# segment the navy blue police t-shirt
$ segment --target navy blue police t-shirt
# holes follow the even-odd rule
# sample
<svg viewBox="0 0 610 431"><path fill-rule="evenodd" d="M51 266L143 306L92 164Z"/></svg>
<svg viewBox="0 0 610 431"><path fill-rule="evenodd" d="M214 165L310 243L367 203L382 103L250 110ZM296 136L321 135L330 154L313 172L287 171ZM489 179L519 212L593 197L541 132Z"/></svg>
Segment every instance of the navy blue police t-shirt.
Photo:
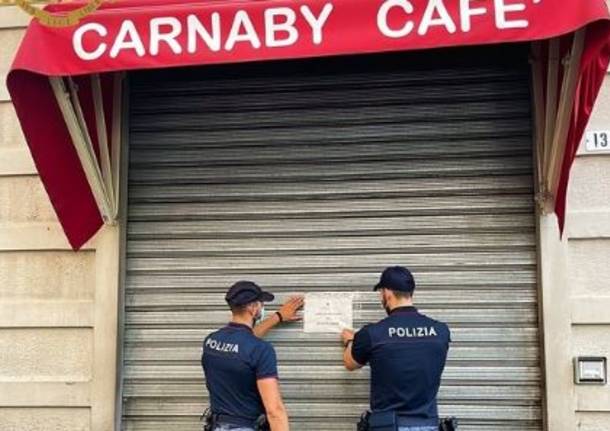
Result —
<svg viewBox="0 0 610 431"><path fill-rule="evenodd" d="M215 413L254 422L265 410L257 386L257 380L267 378L277 378L277 364L275 351L271 344L256 337L249 326L229 322L227 326L209 335L203 342L202 364L210 397L211 409Z"/></svg>
<svg viewBox="0 0 610 431"><path fill-rule="evenodd" d="M402 415L413 418L436 419L438 415L436 399L451 339L448 326L419 313L414 307L400 307L393 310L388 317L377 323L366 326L356 333L352 347L352 356L361 365L371 364L371 409L375 412L395 411Z"/></svg>

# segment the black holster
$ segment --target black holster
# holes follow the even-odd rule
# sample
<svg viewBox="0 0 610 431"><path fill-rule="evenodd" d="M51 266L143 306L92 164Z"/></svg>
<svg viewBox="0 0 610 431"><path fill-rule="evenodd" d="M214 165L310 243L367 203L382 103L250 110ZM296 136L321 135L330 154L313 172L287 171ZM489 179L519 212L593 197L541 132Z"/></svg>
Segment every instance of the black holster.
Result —
<svg viewBox="0 0 610 431"><path fill-rule="evenodd" d="M439 427L439 431L454 431L458 429L458 423L457 418L453 417L448 417L450 418L444 418L440 420Z"/></svg>
<svg viewBox="0 0 610 431"><path fill-rule="evenodd" d="M361 416L357 426L357 431L398 431L398 415L394 411L374 413L368 410L361 415Z"/></svg>
<svg viewBox="0 0 610 431"><path fill-rule="evenodd" d="M216 418L211 409L212 408L207 408L202 415L201 414L200 420L202 423L202 430L205 431L213 431L215 427L216 423Z"/></svg>
<svg viewBox="0 0 610 431"><path fill-rule="evenodd" d="M201 416L200 420L202 423L202 431L214 431L215 426L218 424L218 416L212 412L211 408L207 408ZM261 415L256 421L254 425L254 431L271 431L269 423L267 419L266 415Z"/></svg>
<svg viewBox="0 0 610 431"><path fill-rule="evenodd" d="M363 412L357 425L357 431L369 431L369 420L371 412L367 410L367 411Z"/></svg>
<svg viewBox="0 0 610 431"><path fill-rule="evenodd" d="M270 431L270 425L266 416L264 414L260 416L259 417L256 422L254 427L255 431Z"/></svg>

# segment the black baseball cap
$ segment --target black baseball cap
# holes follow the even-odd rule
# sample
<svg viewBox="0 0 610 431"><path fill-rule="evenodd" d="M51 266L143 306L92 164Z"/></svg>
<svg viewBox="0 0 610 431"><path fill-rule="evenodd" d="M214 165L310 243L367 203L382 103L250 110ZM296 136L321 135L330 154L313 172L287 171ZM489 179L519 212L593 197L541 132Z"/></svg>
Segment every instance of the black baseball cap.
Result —
<svg viewBox="0 0 610 431"><path fill-rule="evenodd" d="M400 266L393 266L385 269L382 273L379 281L375 286L373 290L375 291L384 288L396 291L409 293L413 293L415 289L415 282L412 274L407 268Z"/></svg>
<svg viewBox="0 0 610 431"><path fill-rule="evenodd" d="M274 300L274 295L261 289L256 283L249 281L238 281L237 283L233 284L226 294L225 299L230 306L239 306L248 304L256 301L269 302Z"/></svg>

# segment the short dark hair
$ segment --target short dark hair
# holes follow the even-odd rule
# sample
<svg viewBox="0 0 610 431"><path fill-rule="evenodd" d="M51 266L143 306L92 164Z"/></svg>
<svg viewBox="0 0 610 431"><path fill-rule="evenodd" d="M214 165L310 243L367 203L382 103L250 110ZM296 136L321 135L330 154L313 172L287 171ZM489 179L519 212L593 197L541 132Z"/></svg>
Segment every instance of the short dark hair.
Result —
<svg viewBox="0 0 610 431"><path fill-rule="evenodd" d="M392 290L390 289L393 294L394 294L396 298L401 299L408 299L412 297L413 296L413 292L411 290L411 292Z"/></svg>
<svg viewBox="0 0 610 431"><path fill-rule="evenodd" d="M229 305L229 307L232 313L241 313L245 311L247 307L259 301L253 301L246 304L238 305Z"/></svg>
<svg viewBox="0 0 610 431"><path fill-rule="evenodd" d="M245 310L250 304L244 304L242 305L230 305L229 307L232 313L239 313L237 314L244 312Z"/></svg>

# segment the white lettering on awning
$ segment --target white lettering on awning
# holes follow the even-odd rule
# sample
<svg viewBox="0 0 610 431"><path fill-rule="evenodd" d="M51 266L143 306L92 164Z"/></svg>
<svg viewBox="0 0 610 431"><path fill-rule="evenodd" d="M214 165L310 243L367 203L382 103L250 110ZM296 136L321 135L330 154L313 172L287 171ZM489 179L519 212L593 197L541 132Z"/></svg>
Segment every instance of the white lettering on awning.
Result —
<svg viewBox="0 0 610 431"><path fill-rule="evenodd" d="M171 16L151 18L146 29L137 28L133 21L128 19L122 21L118 29L112 31L101 23L91 22L79 26L73 34L72 41L74 51L79 58L86 61L96 60L105 55L115 58L124 52L134 52L141 57L147 54L155 56L164 51L171 55L194 54L205 49L211 52L232 51L239 47L255 49L266 48L287 48L301 41L318 45L324 43L324 29L334 9L333 4L329 1L320 8L312 8L308 5L275 7L265 9L262 14L251 14L246 10L238 10L232 15L222 15L219 11L204 15L192 14L180 19ZM528 28L529 22L524 18L527 7L523 0L494 0L483 5L477 0L429 0L425 2L415 2L408 0L384 0L379 6L376 15L371 17L371 25L375 25L381 36L394 39L425 37L432 33L437 37L440 32L448 35L471 32L476 24L493 22L498 30Z"/></svg>
<svg viewBox="0 0 610 431"><path fill-rule="evenodd" d="M382 35L392 38L402 38L410 36L416 26L418 36L424 37L433 31L444 30L448 35L455 34L458 30L457 21L460 25L459 30L463 33L471 32L473 17L482 17L488 15L493 19L497 29L502 30L529 27L529 22L524 19L519 19L518 13L525 11L527 7L525 3L513 0L493 0L494 8L481 6L478 0L459 0L459 16L452 16L446 5L457 0L429 0L425 2L415 4L408 0L385 0L380 6L377 15L377 27ZM416 22L415 17L421 14L421 20ZM392 13L393 19L389 20Z"/></svg>
<svg viewBox="0 0 610 431"><path fill-rule="evenodd" d="M499 29L503 29L526 28L529 26L529 22L526 20L509 20L507 17L507 13L511 12L512 13L526 11L526 5L520 2L508 4L506 4L506 0L495 0L495 6L496 24Z"/></svg>
<svg viewBox="0 0 610 431"><path fill-rule="evenodd" d="M261 42L251 21L247 12L240 9L235 15L231 29L225 45L225 50L230 51L232 50L237 42L249 42L252 47L256 49L261 48Z"/></svg>
<svg viewBox="0 0 610 431"><path fill-rule="evenodd" d="M211 26L211 32L207 29L196 15L191 14L187 18L188 38L187 36L188 44L187 51L191 54L197 52L198 46L198 38L202 39L210 51L216 52L221 50L221 38L220 15L216 12L212 13L210 18Z"/></svg>
<svg viewBox="0 0 610 431"><path fill-rule="evenodd" d="M461 16L461 30L466 33L470 31L472 27L472 17L476 16L487 15L487 8L481 7L471 8L471 2L474 0L460 0L461 4L460 6L462 11ZM474 2L481 3L476 1Z"/></svg>
<svg viewBox="0 0 610 431"><path fill-rule="evenodd" d="M101 23L91 22L78 27L71 38L74 51L80 59L88 61L96 60L106 54L115 59L123 52L133 51L141 57L147 54L154 56L159 55L164 46L177 56L185 51L190 54L195 54L200 48L215 52L222 50L231 51L240 45L247 45L257 50L264 45L269 48L286 47L293 45L304 35L300 35L298 28L309 28L311 42L320 45L323 41L323 30L333 10L333 5L329 2L324 5L318 13L305 4L296 10L286 7L269 8L265 11L262 26L258 31L251 17L246 10L238 10L232 17L229 25L225 26L225 35L222 30L222 16L216 11L206 17L190 14L182 21L175 17L157 17L150 20L148 31L139 30L131 19L123 20L116 35L110 34L108 28ZM302 25L296 26L299 19Z"/></svg>
<svg viewBox="0 0 610 431"><path fill-rule="evenodd" d="M300 10L302 15L310 26L312 30L312 37L313 43L318 45L322 43L323 38L322 33L323 27L327 21L333 9L333 5L330 3L326 3L319 15L316 17L311 10L308 5L301 6Z"/></svg>
<svg viewBox="0 0 610 431"><path fill-rule="evenodd" d="M123 23L110 51L110 58L116 58L121 51L134 49L139 57L143 57L146 53L144 45L135 25L130 19L123 22Z"/></svg>
<svg viewBox="0 0 610 431"><path fill-rule="evenodd" d="M446 7L443 0L430 0L422 18L418 31L418 35L426 35L431 27L436 26L444 26L449 35L455 33L457 29L455 24Z"/></svg>
<svg viewBox="0 0 610 431"><path fill-rule="evenodd" d="M79 27L75 32L73 38L73 46L76 53L79 58L90 61L98 59L103 55L107 48L107 44L101 41L93 51L87 51L83 46L83 38L86 32L94 32L103 37L107 36L108 32L105 26L98 23L88 23Z"/></svg>
<svg viewBox="0 0 610 431"><path fill-rule="evenodd" d="M178 19L171 17L164 17L162 18L158 18L152 19L150 24L151 28L150 49L151 55L155 56L159 54L159 47L162 41L163 42L168 45L174 54L182 54L182 47L176 39L181 32L181 24ZM163 27L169 27L169 31L163 31Z"/></svg>
<svg viewBox="0 0 610 431"><path fill-rule="evenodd" d="M399 29L391 29L388 23L388 15L393 8L401 8L406 14L410 14L414 12L414 8L410 1L406 0L389 0L384 2L380 8L377 15L377 25L382 34L391 38L400 38L406 36L412 32L414 28L414 23L407 19L404 26Z"/></svg>
<svg viewBox="0 0 610 431"><path fill-rule="evenodd" d="M265 28L267 29L266 36L266 45L269 47L280 47L293 45L298 39L298 32L294 25L297 18L296 14L291 8L277 8L273 9L269 9L265 11ZM277 17L282 17L282 21L278 21ZM279 37L282 33L284 37Z"/></svg>

